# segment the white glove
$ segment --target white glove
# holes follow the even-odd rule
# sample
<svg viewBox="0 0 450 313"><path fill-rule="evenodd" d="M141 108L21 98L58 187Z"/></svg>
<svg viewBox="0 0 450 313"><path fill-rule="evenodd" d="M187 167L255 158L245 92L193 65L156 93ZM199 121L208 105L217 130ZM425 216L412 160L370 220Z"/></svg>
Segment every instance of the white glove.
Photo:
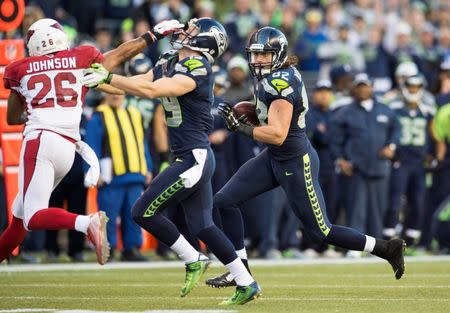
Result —
<svg viewBox="0 0 450 313"><path fill-rule="evenodd" d="M161 22L154 26L152 32L156 39L161 39L166 36L173 33L181 32L184 28L185 25L180 23L178 20L166 20Z"/></svg>
<svg viewBox="0 0 450 313"><path fill-rule="evenodd" d="M112 78L112 73L111 73L105 68L100 64L96 63L95 63L91 65L91 67L83 70L83 76L81 79L81 83L85 86L90 88L94 88L101 84L105 83L109 84Z"/></svg>
<svg viewBox="0 0 450 313"><path fill-rule="evenodd" d="M76 152L79 153L84 160L90 167L85 176L84 183L84 187L95 187L99 179L100 173L100 167L98 159L95 153L89 145L82 141L75 142L76 148Z"/></svg>

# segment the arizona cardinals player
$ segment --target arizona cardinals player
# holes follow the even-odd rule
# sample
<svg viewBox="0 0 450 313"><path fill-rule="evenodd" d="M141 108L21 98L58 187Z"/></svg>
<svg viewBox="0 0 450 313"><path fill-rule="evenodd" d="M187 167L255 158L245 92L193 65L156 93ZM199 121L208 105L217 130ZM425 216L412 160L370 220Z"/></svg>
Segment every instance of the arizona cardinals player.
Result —
<svg viewBox="0 0 450 313"><path fill-rule="evenodd" d="M73 229L85 233L96 249L98 263L105 264L109 255L109 246L106 233L107 218L104 212L99 212L88 215L76 215L59 208L48 207L51 193L70 169L74 160L75 150L92 166L86 175L85 184L96 185L98 178L98 161L91 149L80 140L79 127L83 103L87 89L80 83L83 69L94 63L101 63L110 70L140 52L149 44L156 40L181 29L184 25L175 20L163 22L155 26L153 30L140 37L129 41L102 55L94 46L81 46L70 49L68 38L59 23L52 19L41 19L31 25L27 33L27 46L30 57L11 63L5 70L4 83L5 87L12 90L8 99L7 120L9 124L25 124L24 137L20 158L19 173L19 191L13 203L13 220L0 238L0 262L8 256L23 240L28 230L42 230ZM99 88L110 92L123 93L118 89L113 90L107 86Z"/></svg>

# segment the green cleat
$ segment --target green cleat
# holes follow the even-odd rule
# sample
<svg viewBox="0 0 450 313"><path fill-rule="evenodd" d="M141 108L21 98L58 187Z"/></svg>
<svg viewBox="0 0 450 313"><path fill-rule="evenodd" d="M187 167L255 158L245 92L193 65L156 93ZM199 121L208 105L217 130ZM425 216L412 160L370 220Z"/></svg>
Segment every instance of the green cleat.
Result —
<svg viewBox="0 0 450 313"><path fill-rule="evenodd" d="M259 286L256 281L254 282L248 286L237 286L234 294L231 298L220 303L219 305L225 305L223 306L234 305L242 305L257 298L262 295L261 294L261 290Z"/></svg>
<svg viewBox="0 0 450 313"><path fill-rule="evenodd" d="M207 259L201 259L197 261L192 263L186 264L186 272L185 283L181 291L180 297L184 297L192 291L192 290L197 284L202 275L204 274L208 267L211 262L210 260L206 258Z"/></svg>

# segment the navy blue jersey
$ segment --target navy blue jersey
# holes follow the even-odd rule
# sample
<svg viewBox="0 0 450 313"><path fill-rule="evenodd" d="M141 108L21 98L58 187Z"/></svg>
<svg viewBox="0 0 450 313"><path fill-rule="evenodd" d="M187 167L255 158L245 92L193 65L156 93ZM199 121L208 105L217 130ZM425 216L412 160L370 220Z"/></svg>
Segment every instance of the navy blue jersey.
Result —
<svg viewBox="0 0 450 313"><path fill-rule="evenodd" d="M428 149L428 137L429 139L428 130L429 124L432 118L431 114L418 108L416 109L412 109L405 107L393 110L398 118L401 128L401 132L400 139L396 154L398 158L402 163L410 162L423 162Z"/></svg>
<svg viewBox="0 0 450 313"><path fill-rule="evenodd" d="M213 127L213 118L211 114L212 103L214 99L213 94L213 77L211 67L208 61L204 58L200 56L189 57L179 61L176 55L168 61L160 60L153 70L154 80L164 77L171 77L175 75L184 75L193 79L196 83L196 88L192 91L184 95L177 97L162 97L160 99L165 111L165 115L169 133L170 149L175 155L178 155L195 148L203 148L209 146L208 135Z"/></svg>
<svg viewBox="0 0 450 313"><path fill-rule="evenodd" d="M306 91L300 74L297 69L293 67L286 68L275 71L258 83L256 97L256 112L261 125L267 125L268 121L268 114L271 103L279 98L287 101L293 105L293 112L289 130L286 140L281 146L272 145L268 145L269 152L276 160L287 160L305 154L310 144L305 131L305 116L308 109L308 101Z"/></svg>

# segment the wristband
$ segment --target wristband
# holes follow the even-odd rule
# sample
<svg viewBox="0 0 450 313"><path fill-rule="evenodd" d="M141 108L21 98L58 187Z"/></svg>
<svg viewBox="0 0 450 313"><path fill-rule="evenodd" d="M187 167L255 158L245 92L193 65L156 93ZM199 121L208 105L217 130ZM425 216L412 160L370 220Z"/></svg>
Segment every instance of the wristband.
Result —
<svg viewBox="0 0 450 313"><path fill-rule="evenodd" d="M155 42L157 39L155 35L150 31L147 31L146 33L141 36L141 38L145 40L147 45L148 46Z"/></svg>
<svg viewBox="0 0 450 313"><path fill-rule="evenodd" d="M161 163L166 162L170 161L169 160L169 157L170 153L168 152L163 152L159 153L159 159Z"/></svg>
<svg viewBox="0 0 450 313"><path fill-rule="evenodd" d="M113 76L113 73L109 72L107 78L106 77L105 82L106 84L110 84L111 81Z"/></svg>
<svg viewBox="0 0 450 313"><path fill-rule="evenodd" d="M236 130L237 131L244 134L245 135L253 139L253 133L254 127L252 126L240 123Z"/></svg>

